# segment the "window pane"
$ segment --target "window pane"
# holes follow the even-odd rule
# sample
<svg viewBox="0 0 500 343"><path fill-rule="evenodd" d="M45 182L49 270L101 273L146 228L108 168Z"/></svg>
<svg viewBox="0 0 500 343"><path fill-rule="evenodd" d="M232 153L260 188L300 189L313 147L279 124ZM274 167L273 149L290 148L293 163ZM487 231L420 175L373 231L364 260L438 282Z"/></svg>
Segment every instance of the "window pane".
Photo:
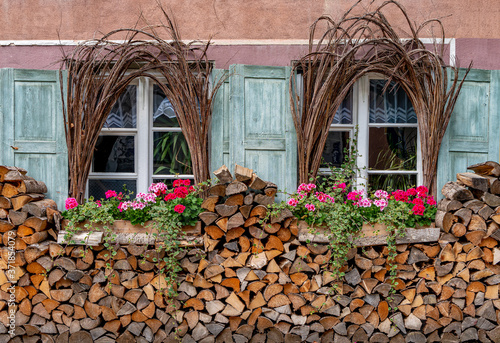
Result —
<svg viewBox="0 0 500 343"><path fill-rule="evenodd" d="M391 127L379 128L371 127L369 129L369 169L382 170L416 170L417 134L417 127L411 127L401 128Z"/></svg>
<svg viewBox="0 0 500 343"><path fill-rule="evenodd" d="M191 157L187 142L181 132L154 132L153 173L153 175L159 175L164 174L168 175L177 174L192 174Z"/></svg>
<svg viewBox="0 0 500 343"><path fill-rule="evenodd" d="M344 151L344 149L348 147L349 141L349 132L345 131L330 131L327 138L322 156L322 162L321 167L340 167L346 158Z"/></svg>
<svg viewBox="0 0 500 343"><path fill-rule="evenodd" d="M172 105L166 97L164 93L159 86L155 84L153 87L153 127L179 127L178 121L174 110Z"/></svg>
<svg viewBox="0 0 500 343"><path fill-rule="evenodd" d="M352 89L351 89L346 97L343 101L339 109L338 109L332 122L332 124L352 124L353 101L353 94Z"/></svg>
<svg viewBox="0 0 500 343"><path fill-rule="evenodd" d="M376 190L380 189L392 191L399 189L404 190L408 189L412 187L416 186L417 175L399 174L369 174L369 188L372 190Z"/></svg>
<svg viewBox="0 0 500 343"><path fill-rule="evenodd" d="M108 190L115 190L117 193L126 191L127 195L130 190L134 195L136 192L136 180L103 180L89 179L89 196L93 196L95 200L98 199L105 198L105 192Z"/></svg>
<svg viewBox="0 0 500 343"><path fill-rule="evenodd" d="M93 160L93 165L92 172L107 172L114 173L135 172L134 145L134 136L99 136L94 153Z"/></svg>
<svg viewBox="0 0 500 343"><path fill-rule="evenodd" d="M370 86L369 119L370 123L417 123L417 118L411 102L405 92L401 87L396 87L393 81L384 94L383 91L386 84L386 80L370 80Z"/></svg>
<svg viewBox="0 0 500 343"><path fill-rule="evenodd" d="M120 96L118 100L113 107L105 123L104 128L136 128L137 111L136 113L137 97L137 87L134 85L129 85L124 92Z"/></svg>

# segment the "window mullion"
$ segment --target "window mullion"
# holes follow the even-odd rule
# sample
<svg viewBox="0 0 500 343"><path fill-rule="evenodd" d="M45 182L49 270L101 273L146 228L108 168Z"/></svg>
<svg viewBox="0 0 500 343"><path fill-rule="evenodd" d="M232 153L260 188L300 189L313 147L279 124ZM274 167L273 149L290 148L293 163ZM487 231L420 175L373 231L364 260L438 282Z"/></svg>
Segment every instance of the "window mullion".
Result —
<svg viewBox="0 0 500 343"><path fill-rule="evenodd" d="M139 84L137 98L138 96L137 117L137 138L136 142L137 146L136 162L137 180L137 192L146 192L149 185L149 118L148 114L150 110L150 82L149 78L140 77Z"/></svg>
<svg viewBox="0 0 500 343"><path fill-rule="evenodd" d="M417 176L417 185L423 185L423 177L422 158L421 145L420 136L420 132L417 126L417 164L416 168L418 173Z"/></svg>
<svg viewBox="0 0 500 343"><path fill-rule="evenodd" d="M357 141L358 143L357 148L358 150L357 165L360 169L360 175L356 182L356 189L366 189L368 182L368 175L367 171L369 146L369 127L368 123L369 113L369 77L362 77L357 84L357 106L358 134Z"/></svg>

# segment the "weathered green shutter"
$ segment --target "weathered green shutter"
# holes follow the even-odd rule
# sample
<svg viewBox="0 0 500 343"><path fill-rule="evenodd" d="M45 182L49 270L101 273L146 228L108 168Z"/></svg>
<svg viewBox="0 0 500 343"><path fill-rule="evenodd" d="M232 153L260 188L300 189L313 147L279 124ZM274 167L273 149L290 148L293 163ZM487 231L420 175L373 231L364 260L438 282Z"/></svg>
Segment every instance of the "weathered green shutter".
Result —
<svg viewBox="0 0 500 343"><path fill-rule="evenodd" d="M210 171L212 172L224 165L229 166L229 85L228 71L215 69L213 75L214 84L218 84L219 80L225 79L223 83L217 91L213 106L211 143Z"/></svg>
<svg viewBox="0 0 500 343"><path fill-rule="evenodd" d="M440 150L438 165L438 196L442 196L440 191L446 182L456 180L456 173L465 172L469 165L490 160L499 161L500 133L500 108L499 104L500 90L500 71L478 70L471 70L464 83L458 98Z"/></svg>
<svg viewBox="0 0 500 343"><path fill-rule="evenodd" d="M290 113L289 94L288 89L289 85L290 67L251 66L247 65L232 65L229 71L214 70L214 82L225 75L227 79L219 90L214 104L212 124L211 153L211 167L212 171L225 164L234 172L234 165L238 164L252 169L264 180L276 183L281 190L292 192L297 188L297 160L296 135L292 118ZM277 200L283 200L284 196L279 196Z"/></svg>
<svg viewBox="0 0 500 343"><path fill-rule="evenodd" d="M28 171L28 175L46 183L48 190L47 197L55 200L61 210L68 193L68 166L60 91L59 70L32 70L0 69L0 92L1 96L0 109L0 164L4 165L21 167Z"/></svg>

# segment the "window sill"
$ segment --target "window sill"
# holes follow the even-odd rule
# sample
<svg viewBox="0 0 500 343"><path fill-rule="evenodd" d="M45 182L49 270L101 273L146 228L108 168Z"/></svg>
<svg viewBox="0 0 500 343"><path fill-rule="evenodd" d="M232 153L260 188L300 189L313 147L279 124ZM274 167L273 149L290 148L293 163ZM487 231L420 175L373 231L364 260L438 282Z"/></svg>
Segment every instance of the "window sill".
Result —
<svg viewBox="0 0 500 343"><path fill-rule="evenodd" d="M132 225L130 221L122 220L116 220L112 225L98 224L92 223L93 230L89 230L84 226L91 223L86 221L76 225L80 230L76 231L69 240L66 236L69 232L65 229L68 224L68 220L61 221L61 229L58 234L57 242L60 244L96 246L105 242L109 243L126 245L128 244L145 245L154 245L157 241L155 231L151 225L151 221L144 223L144 225ZM183 226L182 229L186 236L181 242L181 246L202 246L203 242L201 234L201 222L198 221L196 225L192 226ZM111 230L105 230L103 226L108 226Z"/></svg>
<svg viewBox="0 0 500 343"><path fill-rule="evenodd" d="M354 244L358 247L367 246L388 245L386 239L388 235L384 224L376 224L372 225L365 223L360 233L359 237L354 240ZM406 228L406 233L404 237L398 238L396 240L396 244L429 243L438 241L440 236L440 228L437 228L432 225L428 227ZM318 227L314 228L315 232L311 233L308 226L304 221L299 221L299 233L298 238L300 242L323 243L329 243L328 234L325 227Z"/></svg>

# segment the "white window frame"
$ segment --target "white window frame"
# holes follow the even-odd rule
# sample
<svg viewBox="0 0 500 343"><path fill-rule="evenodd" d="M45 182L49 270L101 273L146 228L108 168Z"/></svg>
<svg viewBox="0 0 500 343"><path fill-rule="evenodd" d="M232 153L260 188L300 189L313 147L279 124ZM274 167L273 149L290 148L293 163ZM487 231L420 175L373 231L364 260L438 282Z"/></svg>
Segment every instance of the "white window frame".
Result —
<svg viewBox="0 0 500 343"><path fill-rule="evenodd" d="M331 124L329 131L349 131L350 138L353 138L356 125L358 129L357 145L358 155L356 163L360 170L359 176L355 181L355 188L367 190L368 178L370 174L388 174L417 175L417 185L423 184L422 161L420 138L420 134L417 123L413 124L369 123L369 112L370 80L375 80L386 79L385 76L378 74L370 74L360 78L353 87L353 95L352 124ZM417 162L416 171L396 170L368 170L369 158L369 132L370 127L417 127ZM324 175L328 174L329 168L320 168L319 174Z"/></svg>
<svg viewBox="0 0 500 343"><path fill-rule="evenodd" d="M153 140L154 132L182 132L181 127L153 127L153 89L155 82L151 79L147 77L139 77L129 84L137 86L136 119L136 128L102 128L100 135L105 136L113 136L126 135L134 137L134 173L92 172L92 167L89 175L88 180L136 180L136 192L147 192L148 188L154 179L194 179L194 174L178 174L174 175L166 174L153 175L154 170L153 165ZM87 198L89 195L89 182L87 180L86 194Z"/></svg>

